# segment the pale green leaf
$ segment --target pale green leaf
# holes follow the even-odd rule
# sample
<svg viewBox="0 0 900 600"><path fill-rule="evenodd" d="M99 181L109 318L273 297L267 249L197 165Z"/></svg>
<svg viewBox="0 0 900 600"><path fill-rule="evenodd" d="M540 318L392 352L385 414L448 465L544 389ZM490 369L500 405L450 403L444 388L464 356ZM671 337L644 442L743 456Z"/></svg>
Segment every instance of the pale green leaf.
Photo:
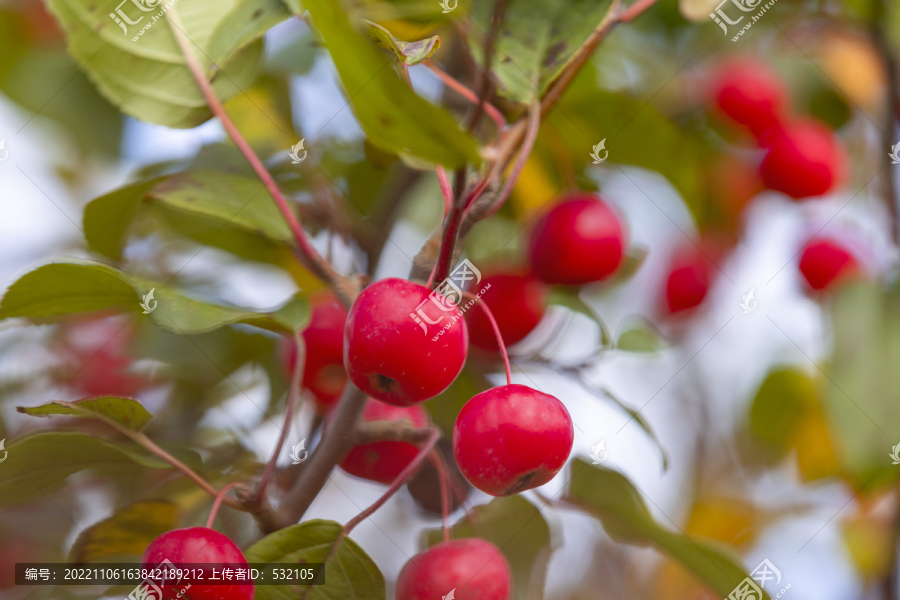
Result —
<svg viewBox="0 0 900 600"><path fill-rule="evenodd" d="M80 564L126 557L140 557L150 542L158 536L177 527L178 508L176 504L163 500L148 500L135 503L118 510L111 516L82 531L70 550L68 562L75 564Z"/></svg>
<svg viewBox="0 0 900 600"><path fill-rule="evenodd" d="M415 94L394 70L391 59L380 53L374 45L354 30L337 0L304 0L303 5L308 10L330 53L355 114L370 142L394 153L404 152L454 168L461 166L467 162L478 163L480 159L474 138L463 132L450 114Z"/></svg>
<svg viewBox="0 0 900 600"><path fill-rule="evenodd" d="M127 114L139 119L171 127L193 127L207 120L211 114L174 38L166 12L170 4L177 11L204 71L211 79L218 98L225 100L251 84L262 49L261 36L269 29L290 16L280 0L164 0L126 1L118 5L85 0L46 0L68 38L69 51L106 98ZM111 12L121 22L121 26L110 16Z"/></svg>
<svg viewBox="0 0 900 600"><path fill-rule="evenodd" d="M600 520L605 531L617 542L646 546L650 545L665 553L683 566L711 588L720 597L727 597L748 574L729 548L717 542L674 532L660 525L652 516L637 489L626 477L616 471L593 465L581 459L576 459L571 463L572 477L568 491L567 500L585 509ZM763 591L763 597L768 600L769 596Z"/></svg>
<svg viewBox="0 0 900 600"><path fill-rule="evenodd" d="M418 64L429 57L440 47L441 41L437 35L413 42L407 42L396 39L389 30L371 21L366 21L370 32L384 47L394 52L405 65L410 66Z"/></svg>
<svg viewBox="0 0 900 600"><path fill-rule="evenodd" d="M340 598L351 598L355 600L382 600L386 598L385 582L382 574L370 557L350 537L345 537L325 567L323 584L314 586L306 598L310 600L326 600ZM333 521L314 519L282 529L265 537L251 546L245 553L248 563L325 563L342 529L340 524ZM256 600L295 600L308 586L286 586L257 586L256 591Z"/></svg>
<svg viewBox="0 0 900 600"><path fill-rule="evenodd" d="M105 396L79 400L74 402L60 401L53 401L47 404L33 407L17 407L18 412L35 416L63 415L67 416L109 419L134 431L142 431L153 417L137 400L129 398Z"/></svg>
<svg viewBox="0 0 900 600"><path fill-rule="evenodd" d="M522 103L529 103L544 94L607 13L612 0L509 0L504 13L503 22L494 45L491 68L499 81L498 94ZM471 17L474 26L469 27L470 45L477 60L484 65L484 40L490 29L490 20L493 14L494 2L474 2Z"/></svg>

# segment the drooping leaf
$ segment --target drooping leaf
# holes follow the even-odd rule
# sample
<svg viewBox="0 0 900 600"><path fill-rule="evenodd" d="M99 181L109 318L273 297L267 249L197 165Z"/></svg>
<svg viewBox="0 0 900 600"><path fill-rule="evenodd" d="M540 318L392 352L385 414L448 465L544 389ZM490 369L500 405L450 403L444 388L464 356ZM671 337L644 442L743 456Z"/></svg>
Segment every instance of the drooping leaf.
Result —
<svg viewBox="0 0 900 600"><path fill-rule="evenodd" d="M586 316L597 324L600 332L600 343L603 348L608 347L612 344L612 339L608 329L602 318L598 315L594 309L579 296L578 292L567 288L557 286L552 288L548 301L548 305L559 305Z"/></svg>
<svg viewBox="0 0 900 600"><path fill-rule="evenodd" d="M0 470L0 507L7 507L38 499L64 486L67 476L87 468L125 467L138 465L151 468L170 468L169 464L151 455L135 444L114 444L86 434L65 432L43 432L6 442L7 458Z"/></svg>
<svg viewBox="0 0 900 600"><path fill-rule="evenodd" d="M626 477L616 471L593 465L581 459L576 459L571 463L572 475L566 500L585 509L600 520L605 530L615 541L642 546L653 546L677 561L707 585L719 597L727 597L748 574L726 546L716 542L676 533L661 525L654 519L636 488ZM763 598L769 600L769 596L763 591Z"/></svg>
<svg viewBox="0 0 900 600"><path fill-rule="evenodd" d="M527 103L544 94L607 13L611 4L611 0L511 0L507 4L493 54L491 67L499 82L498 94L519 102ZM494 4L490 2L473 2L471 17L474 26L469 27L470 45L477 60L484 65L484 40L489 31Z"/></svg>
<svg viewBox="0 0 900 600"><path fill-rule="evenodd" d="M498 497L485 505L474 507L471 518L463 517L453 527L453 539L476 537L485 539L499 548L509 563L512 570L514 582L514 599L523 600L532 597L532 588L543 589L548 562L553 548L550 527L536 506L521 496ZM443 540L441 530L433 530L428 533L427 544L431 546Z"/></svg>
<svg viewBox="0 0 900 600"><path fill-rule="evenodd" d="M900 441L900 377L894 357L900 355L900 293L896 290L885 292L876 284L859 282L847 285L836 292L832 313L834 340L834 354L827 370L830 382L823 384L823 404L844 468L856 476L860 485L868 483L867 490L897 479L897 469L882 467L891 465L891 448Z"/></svg>
<svg viewBox="0 0 900 600"><path fill-rule="evenodd" d="M340 3L334 0L305 0L302 5L312 14L314 24L320 33L336 67L353 110L370 142L394 153L406 152L454 169L467 162L480 163L476 143L472 137L463 132L450 114L417 95L393 69L390 58L383 56L369 41L354 30Z"/></svg>
<svg viewBox="0 0 900 600"><path fill-rule="evenodd" d="M60 401L53 401L47 404L34 407L17 407L18 412L35 416L42 416L59 415L94 418L103 417L110 419L123 426L134 431L142 431L153 417L143 406L140 402L132 398L105 396L79 400L74 402Z"/></svg>
<svg viewBox="0 0 900 600"><path fill-rule="evenodd" d="M615 346L618 350L630 352L656 352L665 347L665 344L660 333L648 322L643 319L636 319L631 322L619 336Z"/></svg>
<svg viewBox="0 0 900 600"><path fill-rule="evenodd" d="M86 239L91 250L98 252L113 260L119 260L125 243L125 235L134 218L142 199L163 177L130 184L99 197L87 204L84 211L83 224Z"/></svg>
<svg viewBox="0 0 900 600"><path fill-rule="evenodd" d="M370 557L348 536L341 541L335 554L325 566L323 584L314 586L308 596L309 600L327 600L335 598L352 598L356 600L382 600L386 598L385 582L382 574ZM245 553L248 563L324 563L331 551L342 529L340 524L333 521L315 519L285 528L269 535L252 545ZM293 600L309 586L286 586L257 586L256 591L256 600Z"/></svg>
<svg viewBox="0 0 900 600"><path fill-rule="evenodd" d="M116 6L85 0L47 0L48 5L68 37L70 52L80 67L84 68L103 95L124 112L139 119L171 127L193 127L207 120L211 115L171 31L167 10L176 10L191 41L196 55L220 99L227 99L251 84L262 49L261 36L272 27L290 16L283 4L277 0L177 0L171 9L161 0L131 1ZM222 75L212 76L214 70L224 71Z"/></svg>
<svg viewBox="0 0 900 600"><path fill-rule="evenodd" d="M68 562L76 564L89 563L95 561L105 561L122 557L139 557L153 539L165 532L177 527L178 505L164 500L148 500L135 503L118 510L110 517L84 530L77 538L69 554Z"/></svg>
<svg viewBox="0 0 900 600"><path fill-rule="evenodd" d="M410 66L418 64L432 55L440 46L440 39L437 35L413 42L407 42L396 39L389 30L371 21L366 21L370 32L383 46L394 52L405 65Z"/></svg>
<svg viewBox="0 0 900 600"><path fill-rule="evenodd" d="M207 303L189 298L165 286L134 278L105 264L73 259L69 261L47 264L27 273L11 285L0 303L0 319L19 317L41 322L53 322L71 315L100 311L142 313L144 299L152 310L147 316L160 328L173 333L188 334L205 332L231 324L244 323L277 332L290 333L305 326L309 313L308 301L299 294L275 312L255 312ZM154 295L151 301L147 295L152 291Z"/></svg>

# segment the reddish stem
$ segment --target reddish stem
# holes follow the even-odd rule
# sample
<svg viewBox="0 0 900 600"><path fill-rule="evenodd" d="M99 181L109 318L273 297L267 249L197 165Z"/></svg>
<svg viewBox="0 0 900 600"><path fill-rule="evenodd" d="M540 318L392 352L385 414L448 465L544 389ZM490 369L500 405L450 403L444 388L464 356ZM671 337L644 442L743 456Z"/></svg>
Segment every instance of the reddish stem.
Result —
<svg viewBox="0 0 900 600"><path fill-rule="evenodd" d="M515 162L509 176L508 176L500 193L494 201L491 208L483 218L487 218L496 213L502 206L512 191L527 161L530 156L537 137L541 122L541 111L540 104L536 102L530 106L529 117L525 138L521 145Z"/></svg>
<svg viewBox="0 0 900 600"><path fill-rule="evenodd" d="M656 3L657 0L638 0L622 12L618 19L619 22L624 23L632 21Z"/></svg>
<svg viewBox="0 0 900 600"><path fill-rule="evenodd" d="M442 454L436 449L431 452L430 460L434 465L439 475L441 491L442 523L443 538L445 542L449 542L451 538L450 532L449 523L451 485L449 473Z"/></svg>
<svg viewBox="0 0 900 600"><path fill-rule="evenodd" d="M212 528L217 513L227 491L238 484L238 482L231 482L223 487L217 494L206 524L206 528Z"/></svg>
<svg viewBox="0 0 900 600"><path fill-rule="evenodd" d="M292 425L296 405L302 386L302 378L306 357L306 349L304 340L300 332L295 332L294 341L297 351L295 365L292 373L284 423L279 436L277 443L269 460L264 468L256 495L257 500L261 499L270 480L276 464L277 459L281 452Z"/></svg>
<svg viewBox="0 0 900 600"><path fill-rule="evenodd" d="M482 300L479 305L485 313L491 325L497 341L504 363L506 373L507 383L509 386L511 383L511 376L510 363L508 358L507 351L498 326L494 317L487 304L479 297L469 292L463 291L463 296L476 301Z"/></svg>
<svg viewBox="0 0 900 600"><path fill-rule="evenodd" d="M451 185L445 169L440 165L436 165L435 169L440 185L444 202L444 218L446 218L453 203L453 193Z"/></svg>
<svg viewBox="0 0 900 600"><path fill-rule="evenodd" d="M424 60L423 64L433 72L449 87L458 93L471 103L477 105L479 102L479 98L475 93L441 69L437 64L430 60ZM494 120L499 130L501 130L507 126L507 121L499 110L489 102L484 102L484 111Z"/></svg>
<svg viewBox="0 0 900 600"><path fill-rule="evenodd" d="M316 275L331 285L342 302L348 307L353 303L344 286L340 284L342 277L322 258L309 241L300 223L272 177L230 118L215 93L211 84L208 80L202 66L191 48L191 43L185 32L176 11L173 6L167 12L173 34L184 56L186 65L194 78L209 108L219 119L224 128L254 170L269 192L292 232L302 257Z"/></svg>

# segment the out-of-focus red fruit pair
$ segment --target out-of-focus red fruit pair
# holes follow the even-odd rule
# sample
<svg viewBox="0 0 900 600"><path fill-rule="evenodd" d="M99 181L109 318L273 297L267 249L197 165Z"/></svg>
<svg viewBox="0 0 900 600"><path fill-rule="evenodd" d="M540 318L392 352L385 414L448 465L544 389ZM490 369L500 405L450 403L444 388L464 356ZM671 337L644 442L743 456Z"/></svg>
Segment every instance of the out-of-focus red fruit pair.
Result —
<svg viewBox="0 0 900 600"><path fill-rule="evenodd" d="M846 171L846 155L833 133L827 127L815 120L790 116L788 108L788 94L779 78L764 64L751 58L725 62L717 72L713 95L718 109L736 123L746 126L768 152L760 166L761 177L767 187L798 199L823 195L840 183Z"/></svg>
<svg viewBox="0 0 900 600"><path fill-rule="evenodd" d="M82 397L107 395L133 396L150 382L144 377L130 373L129 369L134 360L128 348L134 338L134 329L125 321L119 318L106 318L83 321L76 321L63 325L60 343L54 345L55 351L72 369L63 376L74 394Z"/></svg>

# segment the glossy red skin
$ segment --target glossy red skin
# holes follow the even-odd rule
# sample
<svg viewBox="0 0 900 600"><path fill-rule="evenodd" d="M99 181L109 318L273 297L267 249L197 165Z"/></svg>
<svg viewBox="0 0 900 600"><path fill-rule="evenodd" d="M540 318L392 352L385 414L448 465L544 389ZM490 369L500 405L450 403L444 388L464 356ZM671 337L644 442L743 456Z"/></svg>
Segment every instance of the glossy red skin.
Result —
<svg viewBox="0 0 900 600"><path fill-rule="evenodd" d="M495 545L478 538L467 538L437 544L412 558L402 569L397 580L395 595L396 600L439 600L454 590L455 600L509 600L512 596L513 584L511 570L505 557Z"/></svg>
<svg viewBox="0 0 900 600"><path fill-rule="evenodd" d="M486 289L477 303L466 311L470 340L473 345L486 350L498 351L499 349L493 329L484 311L478 306L482 303L486 303L496 321L505 345L512 345L523 339L536 327L543 317L546 309L549 290L546 285L531 275L511 274L498 274L484 277L478 285L479 289ZM479 290L472 290L475 294Z"/></svg>
<svg viewBox="0 0 900 600"><path fill-rule="evenodd" d="M603 280L613 274L622 262L625 245L625 232L617 215L610 207L595 196L587 195L576 195L555 206L538 221L531 233L529 247L529 252L532 269L535 275L544 282L552 284L579 285Z"/></svg>
<svg viewBox="0 0 900 600"><path fill-rule="evenodd" d="M811 243L804 249L799 262L799 269L811 288L818 291L826 288L841 277L851 274L858 268L854 256L839 244L831 240L822 240Z"/></svg>
<svg viewBox="0 0 900 600"><path fill-rule="evenodd" d="M453 429L453 452L461 472L473 486L492 496L507 496L540 486L551 480L564 465L571 452L574 438L573 422L565 406L556 398L523 385L511 384L490 389L475 395L460 411Z"/></svg>
<svg viewBox="0 0 900 600"><path fill-rule="evenodd" d="M341 468L351 475L386 484L392 483L417 455L420 449L408 442L382 441L354 446L340 463ZM397 421L406 420L414 427L425 427L430 423L427 414L421 406L399 407L389 405L370 398L367 402L362 415L365 422L388 421Z"/></svg>
<svg viewBox="0 0 900 600"><path fill-rule="evenodd" d="M311 310L310 323L302 334L306 348L306 356L303 375L303 385L315 398L316 409L319 414L324 414L339 398L347 382L347 377L343 362L343 340L344 328L347 318L347 312L331 292L315 295L311 300ZM286 373L290 377L297 359L297 350L293 340L287 340L283 347L283 357Z"/></svg>
<svg viewBox="0 0 900 600"><path fill-rule="evenodd" d="M166 559L178 566L193 563L225 563L247 565L246 559L241 551L226 535L205 527L193 527L166 532L153 540L142 555L142 567L147 569L156 568ZM195 582L181 599L186 596L192 600L254 600L254 587L253 583L228 585L202 585ZM174 600L184 586L170 584L163 588L163 599ZM211 569L203 578L208 579L213 575ZM221 578L221 568L217 575Z"/></svg>
<svg viewBox="0 0 900 600"><path fill-rule="evenodd" d="M461 312L455 305L445 312L429 299L432 290L406 280L391 278L372 283L359 295L351 308L344 334L344 364L351 381L369 396L395 406L410 406L434 397L446 390L462 370L467 355L468 331ZM420 306L430 321L440 320L437 324L417 323L412 316ZM447 330L441 326L450 324Z"/></svg>
<svg viewBox="0 0 900 600"><path fill-rule="evenodd" d="M768 142L769 150L760 167L760 173L764 183L768 188L781 192L797 199L823 195L831 190L842 180L845 171L846 155L830 129L819 123L808 119L788 124L772 132Z"/></svg>
<svg viewBox="0 0 900 600"><path fill-rule="evenodd" d="M731 61L721 66L717 74L714 95L717 108L734 121L749 128L754 135L758 136L774 128L782 121L787 103L787 93L779 77L763 63L752 59L744 59L737 61Z"/></svg>
<svg viewBox="0 0 900 600"><path fill-rule="evenodd" d="M672 262L666 283L666 305L670 313L678 313L697 307L705 298L710 288L709 273L709 266L704 256L698 251L680 251Z"/></svg>

